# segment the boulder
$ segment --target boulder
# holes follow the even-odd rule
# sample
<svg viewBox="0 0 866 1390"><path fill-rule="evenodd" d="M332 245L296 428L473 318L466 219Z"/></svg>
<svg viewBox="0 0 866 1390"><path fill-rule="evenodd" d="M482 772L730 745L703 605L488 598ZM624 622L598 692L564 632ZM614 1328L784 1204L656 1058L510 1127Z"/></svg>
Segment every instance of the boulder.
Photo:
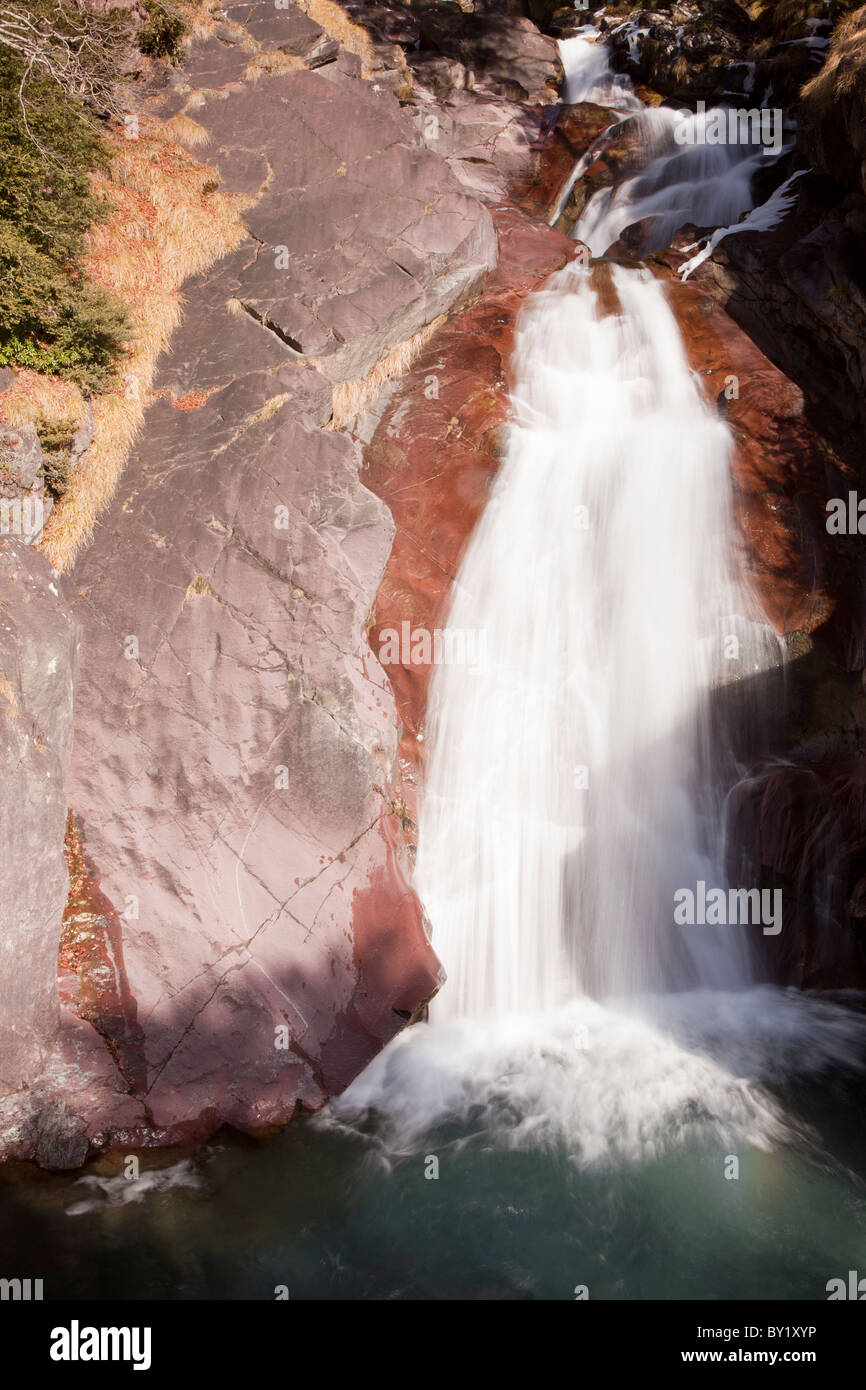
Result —
<svg viewBox="0 0 866 1390"><path fill-rule="evenodd" d="M29 545L38 540L51 509L51 500L46 496L42 474L43 452L38 436L32 427L0 424L0 537L12 536Z"/></svg>
<svg viewBox="0 0 866 1390"><path fill-rule="evenodd" d="M809 28L801 8L781 1L758 9L733 0L712 0L698 5L690 0L667 0L642 10L623 2L606 8L599 25L602 34L609 39L614 65L641 84L671 100L693 106L697 101L781 106L787 110L796 105L802 85L814 75L823 55L830 20L820 20L820 33Z"/></svg>
<svg viewBox="0 0 866 1390"><path fill-rule="evenodd" d="M503 4L501 0L471 6L430 0L414 0L413 4L369 3L365 0L347 0L345 7L352 19L366 28L379 45L393 39L405 46L406 60L417 84L445 96L466 86L486 95L501 96L516 102L547 103L554 101L564 76L555 41L539 31L523 4Z"/></svg>

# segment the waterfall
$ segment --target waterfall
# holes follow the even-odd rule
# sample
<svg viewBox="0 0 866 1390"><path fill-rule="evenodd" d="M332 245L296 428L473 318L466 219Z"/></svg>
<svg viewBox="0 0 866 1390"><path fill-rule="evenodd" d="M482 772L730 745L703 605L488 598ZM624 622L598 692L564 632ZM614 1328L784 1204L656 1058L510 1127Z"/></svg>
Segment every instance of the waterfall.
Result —
<svg viewBox="0 0 866 1390"><path fill-rule="evenodd" d="M745 681L779 661L779 646L742 580L731 507L729 432L696 385L662 286L648 271L608 267L591 274L575 262L552 278L522 314L515 350L512 425L503 464L488 507L467 549L455 587L448 628L475 657L437 667L427 713L431 748L420 820L416 886L428 910L448 983L435 1007L436 1018L552 1009L574 995L605 997L693 987L733 988L750 981L748 926L716 928L674 925L674 893L701 882L722 886L722 802L736 769L713 721L713 689L728 681ZM606 51L581 40L569 40L569 92L608 90ZM604 236L615 235L608 210Z"/></svg>
<svg viewBox="0 0 866 1390"><path fill-rule="evenodd" d="M393 1040L319 1122L370 1144L369 1160L388 1172L409 1156L447 1154L449 1178L479 1170L484 1198L452 1199L461 1237L476 1209L490 1210L490 1153L551 1157L542 1183L571 1168L599 1174L628 1164L628 1184L613 1188L618 1209L640 1163L680 1151L710 1156L808 1147L811 1138L778 1100L781 1085L794 1090L861 1070L866 1041L863 1018L838 1003L754 983L751 959L757 925L677 925L673 895L701 884L725 890L724 799L749 771L734 737L762 732L769 672L782 663L782 644L765 622L750 591L732 512L731 435L690 369L663 283L645 269L574 262L551 278L520 315L512 365L512 418L501 468L457 575L447 631L451 659L435 667L428 703L428 746L415 878L448 979L431 1007L431 1027L408 1028ZM581 40L562 47L571 91L614 100L613 139L622 120L633 120L649 164L672 157L660 121L630 114L621 83L611 86L605 50ZM496 1222L526 1221L525 1203L507 1186ZM574 1197L565 1189L547 1238L555 1248ZM646 183L609 199L631 221ZM682 210L687 179L666 178ZM607 1239L592 1227L587 1249Z"/></svg>
<svg viewBox="0 0 866 1390"><path fill-rule="evenodd" d="M727 226L753 208L752 183L755 173L768 162L765 147L734 143L705 143L721 113L716 109L685 116L664 107L644 110L629 121L640 156L638 172L614 186L599 190L589 202L572 234L599 256L608 251L630 225L644 223L642 251L645 255L669 245L677 230L688 222L700 227Z"/></svg>
<svg viewBox="0 0 866 1390"><path fill-rule="evenodd" d="M563 97L568 104L590 102L625 111L641 110L641 104L633 91L631 81L626 75L616 74L611 70L607 48L602 44L591 42L581 34L559 42L559 50L565 74ZM585 33L595 32L589 27Z"/></svg>
<svg viewBox="0 0 866 1390"><path fill-rule="evenodd" d="M724 679L745 679L778 659L777 639L755 618L754 603L737 577L728 467L731 445L728 429L701 398L661 285L648 272L613 268L607 295L599 292L587 271L572 263L535 296L522 318L515 352L514 424L495 490L461 565L450 617L451 628L472 636L482 659L438 667L430 700L431 753L420 825L416 884L433 922L436 945L449 977L436 1012L468 1015L553 1007L571 994L611 995L701 984L728 988L749 979L746 929L674 927L673 893L691 883L721 883L719 767L726 761L711 739L710 692Z"/></svg>
<svg viewBox="0 0 866 1390"><path fill-rule="evenodd" d="M591 102L612 108L612 129L627 120L629 137L634 147L631 158L636 171L611 187L601 189L592 197L572 234L599 256L603 255L632 224L643 223L643 255L668 245L678 229L687 223L714 228L734 224L754 206L751 182L772 151L760 141L760 123L745 123L744 132L755 140L720 139L720 131L728 126L727 113L720 108L700 109L692 114L665 107L645 108L635 94L629 77L611 72L608 48L583 36L595 32L589 27L581 35L559 42L565 77L564 97L568 103ZM562 194L551 222L560 216L575 181L591 163L592 151L579 163Z"/></svg>

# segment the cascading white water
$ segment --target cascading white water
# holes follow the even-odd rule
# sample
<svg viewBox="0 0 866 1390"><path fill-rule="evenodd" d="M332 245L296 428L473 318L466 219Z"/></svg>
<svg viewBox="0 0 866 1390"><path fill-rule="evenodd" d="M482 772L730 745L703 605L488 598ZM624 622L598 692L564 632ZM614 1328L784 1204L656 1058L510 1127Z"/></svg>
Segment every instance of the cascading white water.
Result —
<svg viewBox="0 0 866 1390"><path fill-rule="evenodd" d="M620 303L606 313L587 273L574 263L554 277L524 312L515 351L514 425L495 491L461 565L449 625L474 639L483 661L438 668L429 701L432 745L420 826L416 884L429 912L448 979L436 1016L550 1008L576 992L599 996L698 984L729 986L749 978L743 935L673 926L673 893L699 879L720 883L718 801L712 786L709 696L721 676L744 678L779 659L777 639L753 617L753 605L736 577L728 466L731 444L727 428L706 405L693 378L661 285L647 272L613 268L612 287ZM738 639L736 670L724 671L726 638Z"/></svg>
<svg viewBox="0 0 866 1390"><path fill-rule="evenodd" d="M626 76L612 73L606 46L590 42L582 36L576 36L559 42L559 50L565 73L564 100L571 104L589 102L608 107L615 116L607 132L593 144L575 166L560 195L550 219L551 224L555 224L566 205L574 185L597 156L600 148L619 122L643 110L642 104L634 93L630 79Z"/></svg>
<svg viewBox="0 0 866 1390"><path fill-rule="evenodd" d="M635 1163L696 1142L725 1153L810 1142L764 1086L861 1070L866 1029L856 1012L794 992L750 986L750 927L673 927L673 892L703 879L722 887L721 802L738 771L713 707L715 683L736 681L738 718L760 715L760 696L749 698L749 677L781 661L781 644L754 612L735 550L728 469L731 439L692 375L662 287L648 272L615 267L589 272L574 263L549 281L522 315L515 354L514 423L496 487L460 568L450 620L455 650L471 660L437 669L430 699L431 754L421 812L416 878L449 979L431 1009L432 1028L406 1029L318 1122L374 1136L371 1158L388 1168L394 1155L468 1149L550 1151L583 1169ZM573 99L613 100L623 120L623 83L610 86L606 50L581 41L562 46Z"/></svg>
<svg viewBox="0 0 866 1390"><path fill-rule="evenodd" d="M644 223L642 254L667 246L678 229L689 222L701 227L721 227L737 223L740 217L753 208L752 180L770 153L765 145L718 140L717 124L723 113L717 108L689 115L666 107L646 108L635 95L629 77L612 72L607 46L580 35L560 42L559 49L565 72L564 98L568 103L591 102L609 107L614 114L614 125L627 120L639 171L611 187L601 189L590 200L572 234L587 245L596 257L604 255L630 225ZM553 222L562 210L575 181L588 163L588 158L579 164L560 198Z"/></svg>
<svg viewBox="0 0 866 1390"><path fill-rule="evenodd" d="M644 255L668 245L679 228L690 222L702 228L732 224L753 207L752 180L767 158L763 147L733 143L711 144L704 142L719 114L716 109L685 117L665 107L643 110L629 122L643 156L640 171L612 187L599 190L589 202L572 233L598 256L604 255L630 225L646 222L642 247Z"/></svg>
<svg viewBox="0 0 866 1390"><path fill-rule="evenodd" d="M637 111L641 109L641 103L634 93L630 79L626 75L616 74L611 70L608 52L605 45L589 41L582 34L559 42L559 51L565 74L563 100L570 104L590 102L624 111Z"/></svg>

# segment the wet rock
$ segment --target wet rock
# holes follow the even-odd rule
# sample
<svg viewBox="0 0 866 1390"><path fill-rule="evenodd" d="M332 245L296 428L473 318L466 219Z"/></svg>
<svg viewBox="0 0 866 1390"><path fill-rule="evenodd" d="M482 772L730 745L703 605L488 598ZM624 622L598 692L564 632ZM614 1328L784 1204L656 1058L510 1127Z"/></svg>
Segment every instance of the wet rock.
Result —
<svg viewBox="0 0 866 1390"><path fill-rule="evenodd" d="M34 1160L42 1167L51 1170L73 1169L82 1165L86 1159L89 1147L85 1126L79 1118L64 1101L57 1099L40 1111L34 1127L35 1131L31 1141Z"/></svg>
<svg viewBox="0 0 866 1390"><path fill-rule="evenodd" d="M839 463L823 436L810 423L804 394L697 285L670 277L668 296L682 333L689 360L702 379L708 398L715 401L732 429L736 449L732 465L736 511L746 542L746 560L767 616L780 632L812 631L823 623L832 610L831 579L823 562L822 534L824 527L823 488L827 471ZM656 272L669 276L669 267L680 257L662 256L655 259Z"/></svg>
<svg viewBox="0 0 866 1390"><path fill-rule="evenodd" d="M575 243L545 225L530 220L515 207L500 207L495 214L501 259L476 304L444 325L390 397L364 457L364 482L390 507L397 531L377 598L371 641L374 652L381 650L388 631L401 632L403 623L432 632L445 624L453 580L469 537L488 500L490 484L498 469L509 412L507 369L518 311L524 299L578 252ZM424 756L424 721L431 666L402 661L386 667L402 725L400 755L407 820L416 820L416 785Z"/></svg>
<svg viewBox="0 0 866 1390"><path fill-rule="evenodd" d="M807 533L831 603L820 635L848 670L866 666L866 592L859 536L829 536L826 525L828 498L847 496L849 489L866 486L862 460L862 433L866 425L866 290L861 273L866 248L866 200L854 193L839 201L840 189L826 177L810 174L798 179L796 207L773 232L740 234L724 239L694 277L802 392L804 412L814 431L828 442L825 465L809 468L810 515ZM801 468L791 474L803 477Z"/></svg>
<svg viewBox="0 0 866 1390"><path fill-rule="evenodd" d="M730 881L782 892L782 929L777 938L760 937L760 953L765 979L800 988L863 988L866 983L866 944L860 887L866 863L863 758L847 755L813 766L775 766L748 779L734 790L727 806Z"/></svg>
<svg viewBox="0 0 866 1390"><path fill-rule="evenodd" d="M600 32L609 39L615 66L638 82L671 100L693 105L698 101L783 106L786 110L796 105L802 85L814 75L823 55L822 37L830 23L822 21L820 34L809 28L799 7L780 4L764 6L758 14L734 0L711 0L708 4L680 3L676 1L641 10L625 3L607 7L600 23Z"/></svg>
<svg viewBox="0 0 866 1390"><path fill-rule="evenodd" d="M563 108L558 114L552 129L542 130L535 140L534 160L525 174L512 182L511 196L525 212L547 220L556 209L560 195L580 158L596 143L602 143L601 138L611 125L610 110L588 103ZM571 200L568 217L561 229L571 228L575 219L575 198ZM587 179L581 178L578 186L588 191ZM593 172L599 173L597 163Z"/></svg>
<svg viewBox="0 0 866 1390"><path fill-rule="evenodd" d="M606 13L600 24L601 35L609 39L613 62L617 69L628 73L632 78L669 98L682 102L715 101L725 93L747 91L749 71L743 64L750 28L748 16L734 0L719 0L709 6L689 4L658 5L644 10L620 8L620 13Z"/></svg>

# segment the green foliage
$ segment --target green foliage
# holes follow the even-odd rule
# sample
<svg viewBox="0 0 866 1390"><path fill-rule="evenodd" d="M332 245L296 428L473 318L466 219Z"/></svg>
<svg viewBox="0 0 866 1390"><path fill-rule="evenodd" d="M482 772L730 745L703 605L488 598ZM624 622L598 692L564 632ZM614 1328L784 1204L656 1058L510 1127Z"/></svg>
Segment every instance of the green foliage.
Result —
<svg viewBox="0 0 866 1390"><path fill-rule="evenodd" d="M187 26L181 16L156 0L144 0L144 8L147 18L138 32L137 40L140 51L148 57L167 57L173 62L178 62L181 42L187 31Z"/></svg>
<svg viewBox="0 0 866 1390"><path fill-rule="evenodd" d="M71 451L72 440L76 430L76 422L73 417L62 419L51 419L41 416L36 423L36 428L43 450L42 472L46 486L56 499L62 497L69 487L72 475L73 461Z"/></svg>
<svg viewBox="0 0 866 1390"><path fill-rule="evenodd" d="M23 70L20 59L0 47L0 362L63 375L98 391L108 386L120 347L127 336L125 311L120 302L87 279L83 266L85 231L106 212L91 188L90 173L106 161L105 147L87 115L48 77L31 75L24 88L24 108L18 94Z"/></svg>
<svg viewBox="0 0 866 1390"><path fill-rule="evenodd" d="M44 451L50 453L57 453L67 451L71 448L72 442L77 429L77 422L74 416L62 418L40 416L36 422L35 428Z"/></svg>

